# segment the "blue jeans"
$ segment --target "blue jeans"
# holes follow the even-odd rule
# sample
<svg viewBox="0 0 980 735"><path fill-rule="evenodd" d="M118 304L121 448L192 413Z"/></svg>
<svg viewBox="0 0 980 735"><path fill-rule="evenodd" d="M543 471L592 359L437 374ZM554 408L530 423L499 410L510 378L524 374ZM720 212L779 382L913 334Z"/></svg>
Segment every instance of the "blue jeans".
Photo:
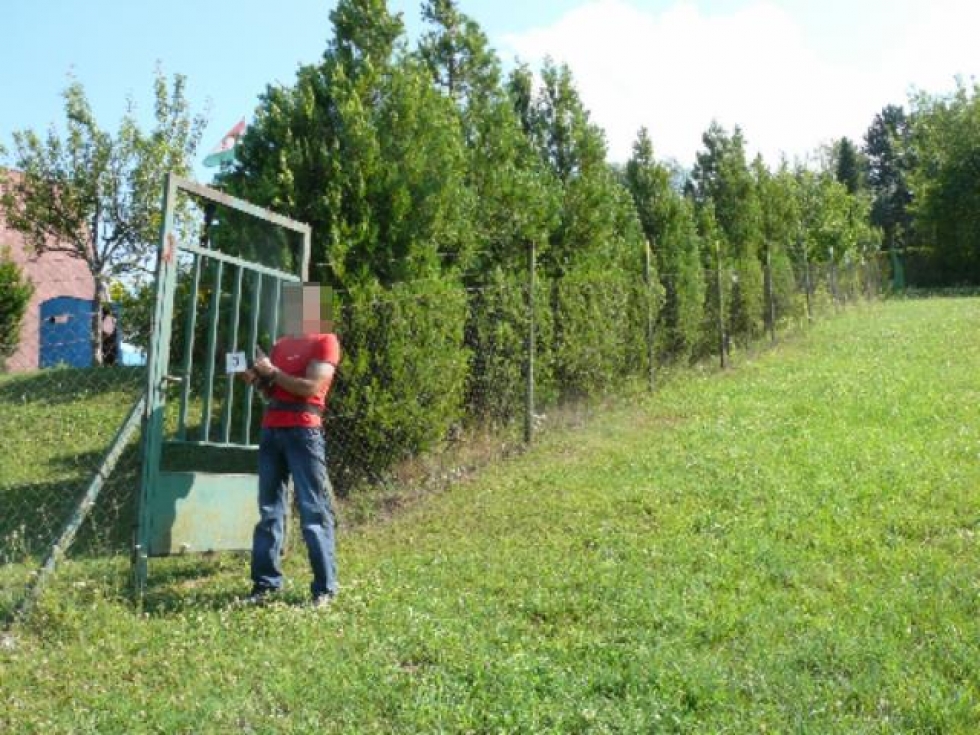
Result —
<svg viewBox="0 0 980 735"><path fill-rule="evenodd" d="M287 480L291 474L299 509L302 531L313 573L312 596L335 595L338 587L335 554L335 526L326 462L325 441L320 428L262 428L259 451L259 487L258 502L260 518L253 535L251 575L256 588L279 589L283 582L280 560L284 533Z"/></svg>

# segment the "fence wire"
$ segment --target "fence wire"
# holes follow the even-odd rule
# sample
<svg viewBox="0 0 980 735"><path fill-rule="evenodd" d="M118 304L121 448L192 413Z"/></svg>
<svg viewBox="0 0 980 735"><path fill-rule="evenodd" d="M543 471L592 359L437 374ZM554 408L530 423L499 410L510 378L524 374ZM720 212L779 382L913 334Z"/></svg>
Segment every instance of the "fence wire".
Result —
<svg viewBox="0 0 980 735"><path fill-rule="evenodd" d="M580 421L595 397L617 393L626 385L653 386L658 368L669 362L714 359L752 345L852 303L878 297L888 276L876 258L863 263L806 265L779 276L764 268L762 291L750 297L735 268L701 272L700 311L690 320L688 337L670 336L680 322L677 289L682 274L662 273L649 283L643 275L599 274L555 280L526 272L479 274L463 280L408 284L341 293L334 321L344 352L325 421L331 478L338 495L351 501L374 495L382 505L347 503L344 516L356 520L358 510L393 505L430 486L451 483L474 467L521 449L534 433L566 421ZM141 472L139 430L119 439L120 428L145 391L149 309L137 300L120 299L96 313L90 276L35 264L28 276L45 284L44 299L31 301L17 345L0 345L7 358L0 389L0 617L9 621L54 548L74 562L109 559L125 562L130 554ZM187 422L187 432L204 424L202 382L189 379L196 418ZM263 407L258 399L250 405L249 437L257 442ZM225 387L219 380L207 405L220 422ZM177 307L170 361L179 359L183 315ZM82 524L73 528L93 491L100 494ZM254 453L235 459L253 473ZM217 460L212 456L195 459L209 470ZM216 337L221 345L229 327L222 322ZM105 584L126 585L122 573ZM179 430L175 415L168 417L171 432ZM166 461L178 464L187 458L175 454Z"/></svg>

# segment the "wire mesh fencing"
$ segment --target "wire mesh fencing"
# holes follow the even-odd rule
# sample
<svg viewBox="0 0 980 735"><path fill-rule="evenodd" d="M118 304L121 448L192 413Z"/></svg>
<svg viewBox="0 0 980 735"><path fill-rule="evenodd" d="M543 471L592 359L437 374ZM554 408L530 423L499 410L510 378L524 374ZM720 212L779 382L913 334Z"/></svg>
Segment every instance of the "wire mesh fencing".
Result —
<svg viewBox="0 0 980 735"><path fill-rule="evenodd" d="M0 347L5 357L5 373L0 375L0 617L7 619L50 557L70 547L77 556L116 554L127 548L133 513L133 487L137 485L140 472L138 402L145 388L144 355L130 340L137 336L122 329L125 319L116 303L97 304L94 281L84 265L65 256L25 258L21 268L34 287L17 334L18 339ZM89 510L86 498L99 498Z"/></svg>
<svg viewBox="0 0 980 735"><path fill-rule="evenodd" d="M338 293L334 324L344 351L325 419L331 479L349 520L393 505L432 486L452 483L473 468L521 449L538 431L585 416L596 398L619 393L628 385L652 389L662 364L720 358L727 365L741 348L760 344L782 331L881 293L886 274L874 257L863 262L794 265L781 272L767 263L752 285L738 268L725 266L696 274L586 273L549 279L540 267L447 277L383 287L373 286ZM8 620L45 567L67 553L73 561L126 561L131 552L141 471L139 403L146 389L146 348L150 342L148 298L119 298L97 306L90 277L57 267L34 270L31 279L45 283L45 298L33 301L0 383L0 616ZM273 322L250 330L247 300L235 297L235 278L218 282L206 270L173 312L169 373L187 372L174 386L165 421L169 439L209 437L238 421L243 448L257 443L264 405L260 397L229 406L233 378L219 365L225 349L196 352L187 370L188 331L213 329L193 344L236 345L250 333L269 350L278 330ZM170 467L254 469L255 452L206 448L191 453L175 447L163 459ZM187 311L190 304L218 316L196 322ZM195 277L189 261L178 279L178 292ZM258 302L275 301L275 293L257 290Z"/></svg>

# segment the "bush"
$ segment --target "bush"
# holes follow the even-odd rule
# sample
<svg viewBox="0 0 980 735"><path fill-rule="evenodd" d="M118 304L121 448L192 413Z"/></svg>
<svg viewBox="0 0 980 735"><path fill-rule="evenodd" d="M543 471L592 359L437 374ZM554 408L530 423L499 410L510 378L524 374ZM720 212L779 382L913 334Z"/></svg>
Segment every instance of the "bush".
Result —
<svg viewBox="0 0 980 735"><path fill-rule="evenodd" d="M688 205L682 201L676 208L676 213L665 232L659 247L655 249L665 292L665 299L661 315L662 328L658 339L664 358L682 360L690 358L698 343L704 312L707 288L706 277L700 261L699 241L693 216Z"/></svg>
<svg viewBox="0 0 980 735"><path fill-rule="evenodd" d="M332 394L327 435L341 445L336 447L360 467L380 471L405 458L435 447L461 421L470 356L463 339L466 316L466 291L460 286L445 280L434 279L396 285L388 290L376 284L353 289L343 307L338 329L343 353L336 387Z"/></svg>
<svg viewBox="0 0 980 735"><path fill-rule="evenodd" d="M772 287L777 321L786 318L795 318L800 316L804 313L805 305L805 299L801 299L793 269L792 263L784 248L774 247L771 256Z"/></svg>
<svg viewBox="0 0 980 735"><path fill-rule="evenodd" d="M20 334L24 317L34 291L34 286L26 277L19 266L13 261L8 250L4 249L0 253L0 371L6 371L5 361L17 348L20 342Z"/></svg>
<svg viewBox="0 0 980 735"><path fill-rule="evenodd" d="M572 397L598 394L616 386L621 378L631 375L641 375L647 368L647 309L652 319L656 320L662 301L662 289L658 284L648 289L641 276L623 271L612 270L602 273L587 270L571 271L554 284L555 320L555 370L563 394Z"/></svg>
<svg viewBox="0 0 980 735"><path fill-rule="evenodd" d="M762 332L762 319L765 305L764 282L764 271L757 257L753 255L745 255L735 260L731 282L722 287L730 289L731 308L729 330L732 336L742 338L746 342L759 336Z"/></svg>
<svg viewBox="0 0 980 735"><path fill-rule="evenodd" d="M523 415L526 403L527 369L527 343L530 325L527 298L527 277L524 273L508 274L497 268L491 272L483 285L472 291L466 335L466 342L472 353L472 362L467 391L467 405L474 418L496 422L506 422ZM535 404L541 406L554 402L557 396L551 351L553 331L552 316L548 297L549 285L538 278L535 289L535 362L534 366Z"/></svg>

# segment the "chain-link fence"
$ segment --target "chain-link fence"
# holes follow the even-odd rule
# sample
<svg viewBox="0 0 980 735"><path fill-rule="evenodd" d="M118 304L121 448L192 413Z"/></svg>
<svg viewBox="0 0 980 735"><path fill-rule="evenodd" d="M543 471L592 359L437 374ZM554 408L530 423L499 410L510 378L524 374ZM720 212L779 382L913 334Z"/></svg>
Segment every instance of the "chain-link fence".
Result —
<svg viewBox="0 0 980 735"><path fill-rule="evenodd" d="M96 307L94 281L84 264L58 253L20 259L20 275L33 286L15 342L0 345L0 354L5 355L5 371L0 377L0 617L7 619L48 561L50 567L68 546L77 557L115 555L128 546L134 507L133 488L138 485L140 471L138 402L145 388L144 353L129 339L145 342L145 335L124 334L118 303ZM85 498L97 498L89 511Z"/></svg>
<svg viewBox="0 0 980 735"><path fill-rule="evenodd" d="M337 293L336 327L344 352L326 421L331 475L337 494L348 500L342 515L349 520L369 508L395 504L431 485L449 483L472 468L521 448L535 433L581 413L596 397L618 393L627 385L653 387L660 365L719 358L724 364L807 320L879 294L885 276L876 257L863 262L795 265L780 273L766 262L754 287L737 267L710 268L693 277L695 309L684 307L681 291L691 274L654 273L640 266L635 273L570 273L550 279L541 267L518 268ZM68 550L74 563L93 558L107 565L106 583L125 587L140 480L139 404L146 387L145 349L149 342L146 299L121 298L104 308L95 308L90 276L35 264L30 280L45 283L44 299L32 301L19 344L0 381L0 618L9 619L38 575ZM201 432L207 424L227 425L224 399L232 379L217 368L218 378L186 377L173 391L187 391L187 400L168 403L167 432ZM247 309L226 285L209 284L205 273L193 300L204 311L221 310L209 339L223 346ZM164 462L211 468L218 462L251 466L256 456L247 452L188 455L175 450ZM207 318L197 325L179 307L174 312L170 371L186 356L187 330L206 329ZM263 406L258 399L236 410L249 412L246 433L255 444ZM205 356L194 356L201 377L211 368Z"/></svg>

